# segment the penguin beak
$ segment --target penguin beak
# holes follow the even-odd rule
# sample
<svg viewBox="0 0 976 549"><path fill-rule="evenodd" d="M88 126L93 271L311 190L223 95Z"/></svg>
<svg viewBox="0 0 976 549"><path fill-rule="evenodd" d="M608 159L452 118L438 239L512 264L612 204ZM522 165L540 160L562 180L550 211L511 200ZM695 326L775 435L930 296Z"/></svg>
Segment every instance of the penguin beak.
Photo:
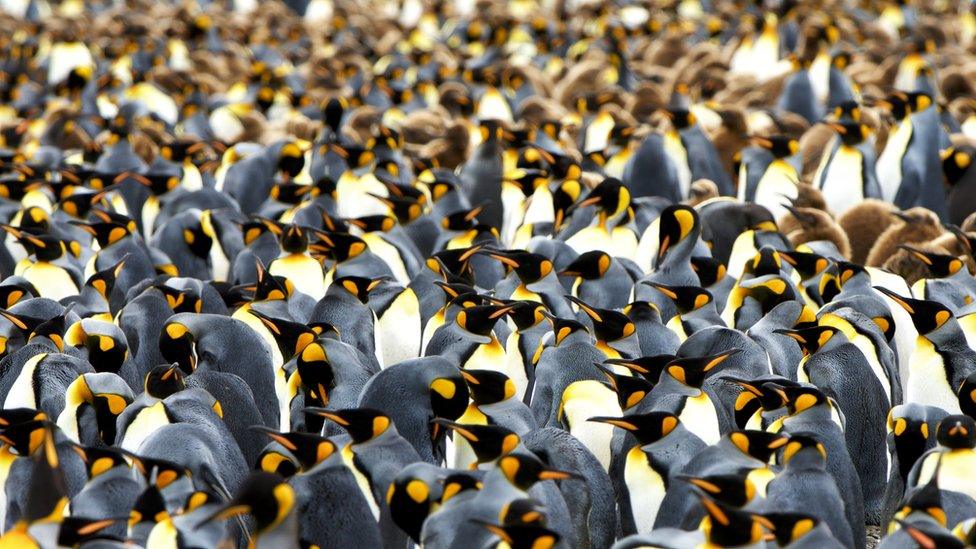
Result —
<svg viewBox="0 0 976 549"><path fill-rule="evenodd" d="M636 431L638 427L624 418L597 416L586 419L587 421L612 425L628 431Z"/></svg>
<svg viewBox="0 0 976 549"><path fill-rule="evenodd" d="M545 469L539 473L538 478L541 480L563 480L570 479L583 480L582 476L572 472L549 469Z"/></svg>
<svg viewBox="0 0 976 549"><path fill-rule="evenodd" d="M847 129L842 125L838 123L834 122L827 122L826 124L832 129L836 132L841 135L845 135L847 133Z"/></svg>
<svg viewBox="0 0 976 549"><path fill-rule="evenodd" d="M773 148L773 144L772 141L766 138L758 136L754 136L749 138L752 143L760 147L768 150Z"/></svg>

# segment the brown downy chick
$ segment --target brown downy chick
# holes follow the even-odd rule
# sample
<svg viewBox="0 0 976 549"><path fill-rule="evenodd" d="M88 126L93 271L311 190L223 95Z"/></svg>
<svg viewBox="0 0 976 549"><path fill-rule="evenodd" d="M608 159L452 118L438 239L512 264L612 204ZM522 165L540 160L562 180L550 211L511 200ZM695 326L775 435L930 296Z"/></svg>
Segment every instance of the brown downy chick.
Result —
<svg viewBox="0 0 976 549"><path fill-rule="evenodd" d="M895 208L892 204L876 199L867 199L848 210L838 219L838 223L847 234L851 247L851 262L862 265L866 262L869 252L881 234L894 222L892 214Z"/></svg>
<svg viewBox="0 0 976 549"><path fill-rule="evenodd" d="M792 206L798 208L809 208L823 211L828 214L825 201L821 192L811 185L802 182L797 186L798 192L797 197L790 202ZM777 222L780 232L787 234L795 230L800 230L802 226L798 219L791 213L785 213Z"/></svg>
<svg viewBox="0 0 976 549"><path fill-rule="evenodd" d="M909 244L926 243L940 236L944 231L937 215L930 210L920 207L916 207L900 212L895 212L891 215L898 220L893 223L880 235L869 253L865 264L869 266L880 267L898 250L898 246L902 244Z"/></svg>
<svg viewBox="0 0 976 549"><path fill-rule="evenodd" d="M694 207L709 199L718 197L719 193L717 185L712 181L708 179L699 179L691 183L689 191L689 198L682 202Z"/></svg>
<svg viewBox="0 0 976 549"><path fill-rule="evenodd" d="M846 234L828 213L820 209L799 207L788 207L793 217L799 222L800 227L785 234L794 246L813 241L826 240L832 242L836 247L840 254L846 258L850 258L850 245Z"/></svg>

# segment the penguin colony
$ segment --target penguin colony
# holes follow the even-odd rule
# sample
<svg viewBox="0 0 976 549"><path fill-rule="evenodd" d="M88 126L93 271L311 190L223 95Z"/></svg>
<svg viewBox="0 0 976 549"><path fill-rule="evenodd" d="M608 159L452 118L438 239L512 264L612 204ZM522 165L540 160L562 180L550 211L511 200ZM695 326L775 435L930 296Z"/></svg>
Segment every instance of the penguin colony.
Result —
<svg viewBox="0 0 976 549"><path fill-rule="evenodd" d="M976 11L969 2L664 0L649 3L572 0L180 1L0 0L0 548L58 547L461 548L804 547L952 548L976 545L976 148Z"/></svg>

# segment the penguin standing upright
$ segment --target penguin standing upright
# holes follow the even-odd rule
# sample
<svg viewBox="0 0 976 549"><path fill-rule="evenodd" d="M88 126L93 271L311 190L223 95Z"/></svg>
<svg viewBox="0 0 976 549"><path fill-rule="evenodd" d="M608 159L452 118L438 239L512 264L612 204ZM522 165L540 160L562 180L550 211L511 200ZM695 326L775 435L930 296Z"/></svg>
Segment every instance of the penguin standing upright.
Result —
<svg viewBox="0 0 976 549"><path fill-rule="evenodd" d="M504 214L502 200L502 183L504 175L502 136L504 130L499 121L482 121L481 126L482 142L478 145L464 165L460 176L462 188L470 203L483 206L484 211L481 217L484 222L496 228L501 229Z"/></svg>
<svg viewBox="0 0 976 549"><path fill-rule="evenodd" d="M849 209L867 198L881 198L881 191L875 173L875 154L872 145L867 140L870 131L867 126L853 119L828 123L838 136L831 150L825 154L814 176L814 184L822 193L829 209L835 216L840 216Z"/></svg>

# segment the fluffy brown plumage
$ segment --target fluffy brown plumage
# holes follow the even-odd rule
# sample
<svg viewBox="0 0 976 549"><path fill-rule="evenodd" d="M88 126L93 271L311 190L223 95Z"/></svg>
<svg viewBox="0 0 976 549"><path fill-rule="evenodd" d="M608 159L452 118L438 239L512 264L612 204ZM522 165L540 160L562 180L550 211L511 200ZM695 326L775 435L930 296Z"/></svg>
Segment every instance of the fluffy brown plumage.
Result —
<svg viewBox="0 0 976 549"><path fill-rule="evenodd" d="M838 218L838 223L847 235L851 246L851 261L860 264L864 264L871 249L881 234L895 221L891 213L896 209L889 203L875 199L868 199L851 208Z"/></svg>
<svg viewBox="0 0 976 549"><path fill-rule="evenodd" d="M792 244L796 246L808 242L824 240L832 242L836 247L841 255L846 258L850 258L850 245L846 234L827 212L819 209L805 207L791 208L791 213L799 226L785 234Z"/></svg>
<svg viewBox="0 0 976 549"><path fill-rule="evenodd" d="M926 243L940 236L944 231L937 215L930 210L920 207L916 207L902 212L897 212L892 215L897 219L878 238L868 254L866 262L866 266L881 267L897 251L899 245L906 244Z"/></svg>

